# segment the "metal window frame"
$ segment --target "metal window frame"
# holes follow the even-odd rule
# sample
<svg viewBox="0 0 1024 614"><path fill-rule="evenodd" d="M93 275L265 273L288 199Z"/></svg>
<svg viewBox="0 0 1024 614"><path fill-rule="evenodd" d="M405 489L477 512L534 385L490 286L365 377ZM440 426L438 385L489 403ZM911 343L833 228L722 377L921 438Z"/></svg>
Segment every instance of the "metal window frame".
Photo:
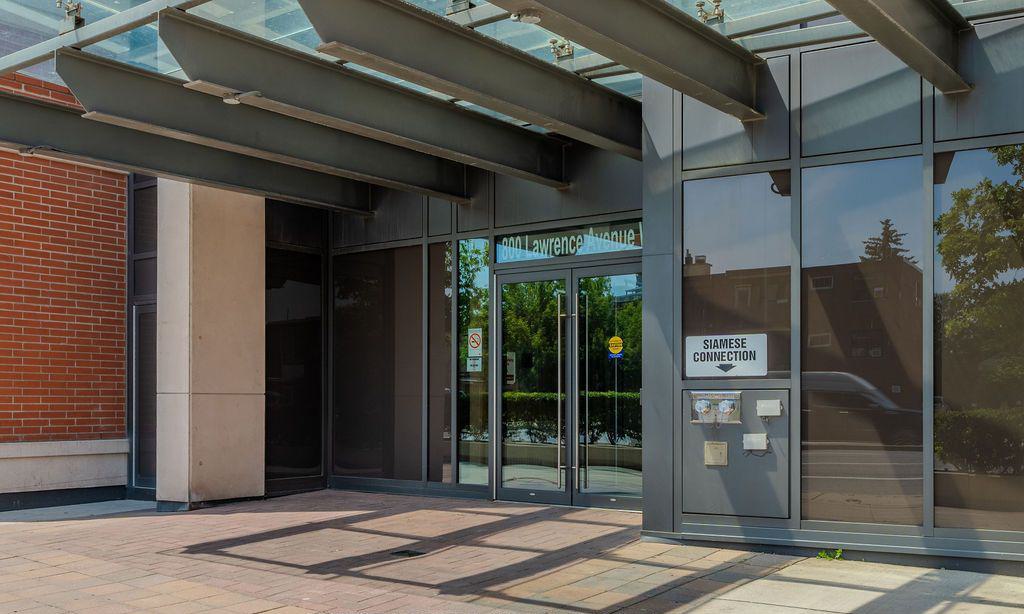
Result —
<svg viewBox="0 0 1024 614"><path fill-rule="evenodd" d="M424 214L419 237L344 246L334 246L334 225L340 223L342 213L330 214L330 233L326 249L329 262L328 297L332 296L335 256L418 246L421 250L421 282L424 289L421 306L422 363L421 370L421 479L415 480L345 476L334 473L333 458L334 399L337 393L333 379L334 355L333 338L335 323L332 304L327 306L328 333L327 370L328 403L327 407L326 486L332 488L433 496L447 496L497 500L496 484L494 480L496 445L495 385L496 351L495 281L498 274L505 274L511 271L550 271L585 266L635 264L642 262L640 251L556 258L533 262L496 264L495 237L510 233L556 229L573 226L640 219L642 210L632 209L610 213L553 219L531 223L497 226L495 207L490 207L486 229L458 231L459 205L451 203L451 227L448 233L429 235L429 217ZM490 376L488 412L489 427L488 484L467 484L459 482L457 435L458 414L457 395L459 326L458 321L458 243L467 239L483 239L488 241L489 293L491 304L488 310L489 351L486 359ZM434 482L429 480L429 401L428 397L429 365L426 356L428 339L429 313L426 292L429 282L429 249L432 244L448 242L453 246L452 287L451 384L453 388L451 413L453 482ZM428 207L428 199L423 199L423 206Z"/></svg>
<svg viewBox="0 0 1024 614"><path fill-rule="evenodd" d="M128 177L126 193L126 249L125 253L126 269L126 306L125 310L126 338L125 343L126 389L125 394L126 412L126 437L129 442L129 450L127 456L127 482L126 486L128 498L150 499L155 497L156 479L139 481L136 474L137 438L137 378L138 374L137 359L137 338L138 316L143 310L155 312L157 307L157 293L136 297L134 279L136 259L157 258L157 251L136 254L134 234L135 222L135 194L138 189L156 188L158 178L130 173Z"/></svg>
<svg viewBox="0 0 1024 614"><path fill-rule="evenodd" d="M792 178L791 209L791 380L784 380L790 391L791 443L799 452L801 443L801 287L802 257L801 253L802 169L913 156L922 157L922 202L919 232L923 232L922 291L922 522L921 526L857 523L803 519L801 501L801 454L792 454L790 471L790 518L783 520L685 514L680 512L682 467L680 425L673 424L673 505L671 530L643 530L646 537L676 540L681 538L815 548L828 544L855 550L1001 560L1024 561L1024 531L936 527L934 499L934 363L933 296L935 271L933 221L935 203L933 190L934 154L1024 143L1024 131L943 141L936 140L934 131L936 92L933 86L922 79L922 134L920 144L877 148L807 157L801 154L801 55L806 52L849 45L845 43L807 46L786 51L793 56L791 80L790 158L774 162L739 164L682 172L681 123L673 122L674 138L677 143L675 217L674 328L678 332L674 341L676 364L682 359L682 269L680 251L682 244L682 183L687 180L761 173L771 170L790 169ZM1018 12L1024 3L1017 0L979 0L967 6L978 14L1001 7L1007 13ZM682 393L691 388L709 386L706 381L684 379L679 368L678 385L674 386L674 414L678 417L682 409ZM718 382L735 389L772 387L784 381ZM681 95L675 91L673 113L681 118Z"/></svg>

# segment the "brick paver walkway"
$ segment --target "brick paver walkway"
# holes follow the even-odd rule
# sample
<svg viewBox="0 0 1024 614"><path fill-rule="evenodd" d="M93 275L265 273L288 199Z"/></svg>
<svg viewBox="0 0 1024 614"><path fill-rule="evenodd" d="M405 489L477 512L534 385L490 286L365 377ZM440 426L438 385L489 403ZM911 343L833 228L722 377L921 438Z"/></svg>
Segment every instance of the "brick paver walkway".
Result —
<svg viewBox="0 0 1024 614"><path fill-rule="evenodd" d="M234 504L183 514L132 513L58 521L0 522L0 612L236 612L377 612L602 611L657 612L696 610L709 612L908 611L1012 610L1024 603L1024 579L852 562L830 562L706 547L670 545L639 541L639 513L333 491L323 491L269 500Z"/></svg>

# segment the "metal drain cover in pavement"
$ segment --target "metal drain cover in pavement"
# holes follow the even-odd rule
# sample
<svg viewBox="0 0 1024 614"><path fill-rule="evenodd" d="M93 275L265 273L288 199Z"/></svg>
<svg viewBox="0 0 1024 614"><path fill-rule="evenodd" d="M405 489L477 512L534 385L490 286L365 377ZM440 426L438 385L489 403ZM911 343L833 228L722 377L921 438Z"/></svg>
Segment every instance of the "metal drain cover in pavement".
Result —
<svg viewBox="0 0 1024 614"><path fill-rule="evenodd" d="M412 557L421 556L427 553L424 552L413 550L406 549L392 552L390 554L394 556L403 557Z"/></svg>

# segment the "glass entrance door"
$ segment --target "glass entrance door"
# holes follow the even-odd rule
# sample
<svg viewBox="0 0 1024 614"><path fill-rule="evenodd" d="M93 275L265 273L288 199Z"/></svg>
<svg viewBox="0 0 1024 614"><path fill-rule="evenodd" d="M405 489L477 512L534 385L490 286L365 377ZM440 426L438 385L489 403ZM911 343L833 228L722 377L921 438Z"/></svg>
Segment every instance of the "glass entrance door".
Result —
<svg viewBox="0 0 1024 614"><path fill-rule="evenodd" d="M638 265L504 275L498 275L499 302L497 367L499 372L497 498L550 503L638 508L641 491L641 413L640 406L642 285Z"/></svg>
<svg viewBox="0 0 1024 614"><path fill-rule="evenodd" d="M640 395L642 342L641 334L642 296L641 274L630 266L615 271L579 269L574 274L575 301L574 306L576 334L574 428L576 435L575 463L577 467L574 500L576 504L609 507L638 507L642 486L642 444Z"/></svg>
<svg viewBox="0 0 1024 614"><path fill-rule="evenodd" d="M568 453L566 448L568 372L567 365L570 317L567 301L569 279L565 271L506 276L499 278L500 300L499 324L500 352L498 356L500 425L497 481L499 498L570 504L569 491Z"/></svg>

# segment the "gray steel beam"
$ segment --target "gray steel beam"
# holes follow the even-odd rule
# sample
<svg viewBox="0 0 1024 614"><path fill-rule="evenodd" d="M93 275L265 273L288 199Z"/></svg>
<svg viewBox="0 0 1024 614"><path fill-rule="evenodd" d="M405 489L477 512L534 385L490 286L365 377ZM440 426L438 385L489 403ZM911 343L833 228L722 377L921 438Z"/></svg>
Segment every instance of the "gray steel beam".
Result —
<svg viewBox="0 0 1024 614"><path fill-rule="evenodd" d="M641 106L638 102L441 17L400 0L299 0L301 5L323 42L320 51L424 86L597 146L639 159L641 135Z"/></svg>
<svg viewBox="0 0 1024 614"><path fill-rule="evenodd" d="M78 109L0 91L0 144L7 148L20 150L27 155L33 154L177 179L250 193L287 201L325 207L365 216L370 215L370 186L364 183L244 156L216 149L83 119Z"/></svg>
<svg viewBox="0 0 1024 614"><path fill-rule="evenodd" d="M558 188L568 187L563 176L563 143L537 133L388 82L172 9L161 13L159 21L160 36L191 81L185 87L223 99L242 92L258 91L260 95L239 96L240 103L422 152Z"/></svg>
<svg viewBox="0 0 1024 614"><path fill-rule="evenodd" d="M243 105L229 105L204 94L184 89L181 81L136 69L80 51L62 50L56 56L56 70L88 112L84 117L306 169L463 203L468 202L465 192L465 169L463 165L363 137Z"/></svg>
<svg viewBox="0 0 1024 614"><path fill-rule="evenodd" d="M971 29L970 23L945 0L828 0L832 5L851 21L944 93L949 94L970 91L971 87L956 70L960 32Z"/></svg>
<svg viewBox="0 0 1024 614"><path fill-rule="evenodd" d="M598 4L567 0L491 0L496 4L514 13L531 12L540 19L540 25L710 106L744 121L764 120L764 115L755 109L757 57L725 36L663 0L603 0Z"/></svg>
<svg viewBox="0 0 1024 614"><path fill-rule="evenodd" d="M155 21L158 11L170 7L174 7L184 10L203 4L210 0L150 0L75 30L43 41L0 58L0 75L11 73L45 61L52 58L54 52L65 47L79 48L105 40L116 35Z"/></svg>

